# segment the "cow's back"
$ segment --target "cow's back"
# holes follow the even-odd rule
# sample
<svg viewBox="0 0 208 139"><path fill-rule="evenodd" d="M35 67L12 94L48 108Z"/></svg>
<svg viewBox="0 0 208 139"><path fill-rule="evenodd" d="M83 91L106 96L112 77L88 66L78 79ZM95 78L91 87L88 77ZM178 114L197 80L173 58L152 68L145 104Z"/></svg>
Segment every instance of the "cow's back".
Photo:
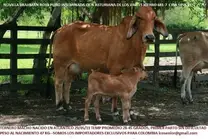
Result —
<svg viewBox="0 0 208 139"><path fill-rule="evenodd" d="M95 69L100 68L102 71L102 69L106 69L106 64L108 56L109 51L109 47L111 47L112 43L112 34L114 33L115 27L110 27L102 25L90 23L78 22L74 22L76 23L69 24L64 26L57 30L54 39L53 45L53 49L54 65L58 65L62 64L63 65L70 61L74 61L80 64L81 68L85 70Z"/></svg>

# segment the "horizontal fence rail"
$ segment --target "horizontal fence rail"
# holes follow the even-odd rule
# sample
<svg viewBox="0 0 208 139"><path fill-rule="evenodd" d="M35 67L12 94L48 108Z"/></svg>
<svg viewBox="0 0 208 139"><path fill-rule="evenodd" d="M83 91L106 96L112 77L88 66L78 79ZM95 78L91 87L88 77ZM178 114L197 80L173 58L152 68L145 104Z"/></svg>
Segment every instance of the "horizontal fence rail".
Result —
<svg viewBox="0 0 208 139"><path fill-rule="evenodd" d="M4 38L0 39L0 45L3 44L10 44L10 53L0 53L0 60L3 59L10 59L10 69L0 69L0 75L9 75L10 77L10 81L8 84L0 83L0 90L9 90L15 92L18 90L43 90L48 86L45 84L40 84L36 85L32 84L24 84L18 83L17 78L18 75L26 75L43 74L47 75L48 71L47 67L43 68L18 68L17 64L17 60L20 59L34 59L38 58L43 59L49 58L49 54L18 54L17 51L18 45L24 44L33 45L50 44L50 39L35 39L18 38L17 33L18 35L18 31L54 31L58 28L52 27L48 27L30 26L26 26L4 25L0 25L0 31L3 30L10 30L11 37L9 38ZM160 41L159 36L159 34L156 34L156 38L157 38L154 44L155 49L154 53L150 52L146 54L146 57L154 57L155 61L154 66L148 66L145 68L149 71L153 71L154 73L154 79L157 83L158 73L160 71L175 70L175 65L167 65L163 66L159 65L159 58L164 57L174 57L176 56L176 52L160 52L159 48L161 43L162 44L174 44L176 43L176 39L178 35L184 32L192 31L196 31L194 30L170 30L168 34L172 34L172 40L161 39ZM177 65L178 70L182 69L182 65ZM202 31L208 32L207 30L199 30Z"/></svg>

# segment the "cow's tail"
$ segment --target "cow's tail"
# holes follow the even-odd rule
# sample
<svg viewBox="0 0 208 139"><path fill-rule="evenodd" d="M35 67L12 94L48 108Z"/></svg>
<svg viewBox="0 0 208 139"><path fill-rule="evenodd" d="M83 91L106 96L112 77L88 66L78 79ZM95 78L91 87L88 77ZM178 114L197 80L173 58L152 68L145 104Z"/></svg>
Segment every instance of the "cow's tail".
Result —
<svg viewBox="0 0 208 139"><path fill-rule="evenodd" d="M48 74L50 70L50 67L52 67L51 63L52 53L52 46L54 37L56 33L55 31L52 35L49 48L49 56L48 69Z"/></svg>
<svg viewBox="0 0 208 139"><path fill-rule="evenodd" d="M175 53L176 51L175 56L175 63L174 72L174 76L173 83L176 88L177 84L177 62L178 54L179 42L184 35L185 37L185 32L184 34L180 34L177 38L176 45L176 49Z"/></svg>
<svg viewBox="0 0 208 139"><path fill-rule="evenodd" d="M51 65L52 53L52 46L54 37L56 33L56 30L52 35L49 47L49 57L47 69L47 83L46 94L49 94L46 96L50 96L50 79L51 73L50 69L52 68L53 70L53 62Z"/></svg>

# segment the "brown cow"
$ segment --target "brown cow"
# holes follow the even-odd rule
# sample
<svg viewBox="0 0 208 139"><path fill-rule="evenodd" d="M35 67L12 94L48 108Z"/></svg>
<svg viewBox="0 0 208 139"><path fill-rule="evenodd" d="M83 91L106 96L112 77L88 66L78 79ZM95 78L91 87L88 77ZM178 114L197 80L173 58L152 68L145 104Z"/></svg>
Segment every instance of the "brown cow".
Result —
<svg viewBox="0 0 208 139"><path fill-rule="evenodd" d="M182 64L181 83L182 83L181 92L181 99L183 104L192 103L193 103L193 100L191 90L191 82L194 72L200 71L204 68L208 68L208 54L207 56L208 48L208 33L206 32L197 31L195 32L189 32L182 34L178 37L178 42L177 46L179 50L181 60ZM186 95L186 89L187 89L189 97L187 102Z"/></svg>
<svg viewBox="0 0 208 139"><path fill-rule="evenodd" d="M119 75L122 69L127 69L132 67L137 66L143 67L143 62L146 52L147 47L149 42L153 42L155 38L153 32L153 28L164 36L168 36L167 30L164 24L157 18L155 13L151 7L140 7L134 16L126 16L119 25L115 26L107 26L98 24L81 22L75 22L64 26L59 29L54 33L53 48L54 67L55 75L55 83L56 101L56 105L59 106L64 100L67 105L69 104L69 93L72 77L70 74L66 75L64 71L67 70L68 63L72 61L80 65L81 71L88 71L92 69L97 69L99 68L101 72L109 73L115 75ZM116 110L116 105L117 99L115 98L112 105L112 110Z"/></svg>
<svg viewBox="0 0 208 139"><path fill-rule="evenodd" d="M89 118L88 110L92 99L95 98L94 104L96 116L97 121L102 121L101 118L99 110L99 105L100 97L101 95L113 97L119 96L121 98L123 115L123 122L126 123L131 120L129 111L131 107L131 99L136 91L137 89L137 83L147 77L147 73L141 69L135 67L133 68L128 70L121 74L117 76L94 71L89 75L88 80L88 87L87 96L85 102L85 109L84 120L88 122Z"/></svg>

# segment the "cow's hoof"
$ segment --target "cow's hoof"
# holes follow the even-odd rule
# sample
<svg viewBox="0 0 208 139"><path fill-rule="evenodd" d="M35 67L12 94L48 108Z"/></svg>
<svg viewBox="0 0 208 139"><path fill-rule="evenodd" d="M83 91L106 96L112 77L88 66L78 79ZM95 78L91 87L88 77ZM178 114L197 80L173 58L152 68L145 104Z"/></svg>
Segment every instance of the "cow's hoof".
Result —
<svg viewBox="0 0 208 139"><path fill-rule="evenodd" d="M70 110L72 110L72 106L68 105L67 109Z"/></svg>
<svg viewBox="0 0 208 139"><path fill-rule="evenodd" d="M118 116L113 116L113 121L120 121L120 117Z"/></svg>
<svg viewBox="0 0 208 139"><path fill-rule="evenodd" d="M119 113L118 111L117 111L113 113L112 116L114 121L119 121L120 120Z"/></svg>
<svg viewBox="0 0 208 139"><path fill-rule="evenodd" d="M123 120L123 124L126 125L130 124L129 123L128 120Z"/></svg>
<svg viewBox="0 0 208 139"><path fill-rule="evenodd" d="M129 117L128 122L132 122L132 119L130 118Z"/></svg>
<svg viewBox="0 0 208 139"><path fill-rule="evenodd" d="M64 104L64 108L67 112L68 111L72 110L72 107L68 104Z"/></svg>
<svg viewBox="0 0 208 139"><path fill-rule="evenodd" d="M181 98L181 101L183 105L188 105L189 104L186 98Z"/></svg>
<svg viewBox="0 0 208 139"><path fill-rule="evenodd" d="M134 113L135 114L131 115L131 117L133 120L137 120L138 118L138 114Z"/></svg>
<svg viewBox="0 0 208 139"><path fill-rule="evenodd" d="M64 107L62 106L58 107L56 109L57 112L61 111L65 111Z"/></svg>
<svg viewBox="0 0 208 139"><path fill-rule="evenodd" d="M119 112L117 110L115 113L114 111L112 115L115 116L119 116Z"/></svg>
<svg viewBox="0 0 208 139"><path fill-rule="evenodd" d="M129 111L130 115L134 115L134 112L135 111L131 110Z"/></svg>
<svg viewBox="0 0 208 139"><path fill-rule="evenodd" d="M189 104L193 104L193 99L190 99L188 100Z"/></svg>
<svg viewBox="0 0 208 139"><path fill-rule="evenodd" d="M133 110L130 110L130 115L133 120L136 120L139 114L139 113Z"/></svg>
<svg viewBox="0 0 208 139"><path fill-rule="evenodd" d="M84 118L84 122L89 122L89 118Z"/></svg>
<svg viewBox="0 0 208 139"><path fill-rule="evenodd" d="M99 119L98 117L97 122L102 123L102 119L100 117Z"/></svg>

